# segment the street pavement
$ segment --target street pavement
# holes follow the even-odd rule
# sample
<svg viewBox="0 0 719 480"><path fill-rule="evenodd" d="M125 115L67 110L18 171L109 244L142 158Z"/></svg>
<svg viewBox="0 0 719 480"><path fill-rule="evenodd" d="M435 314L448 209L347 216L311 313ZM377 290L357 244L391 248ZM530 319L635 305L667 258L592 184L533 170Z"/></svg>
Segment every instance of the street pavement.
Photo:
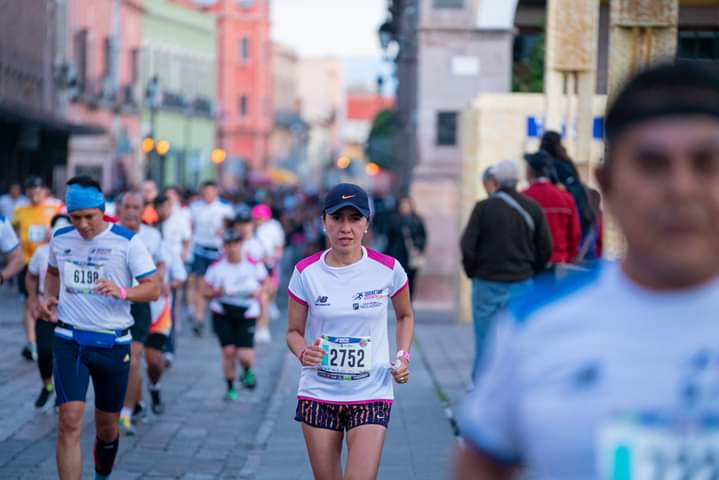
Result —
<svg viewBox="0 0 719 480"><path fill-rule="evenodd" d="M122 437L114 479L312 479L299 424L293 420L299 364L287 351L284 339L285 317L271 325L275 341L259 349L257 366L258 388L253 392L240 390L239 401L223 401L225 386L220 367L220 348L207 329L203 338L192 337L187 329L180 335L177 359L163 380L163 397L166 402L166 413L139 424L137 437ZM471 328L458 325L452 318L433 312L418 312L411 381L395 388L396 397L380 470L379 478L439 479L447 478L454 448L457 442L450 420L452 411L466 391L471 361ZM32 404L41 387L36 365L22 359L19 354L24 338L20 322L20 299L4 286L0 291L0 399L0 479L57 479L54 454L57 416L52 409L36 412ZM90 388L83 438L84 478L93 478L92 445L94 440L92 423L93 395Z"/></svg>

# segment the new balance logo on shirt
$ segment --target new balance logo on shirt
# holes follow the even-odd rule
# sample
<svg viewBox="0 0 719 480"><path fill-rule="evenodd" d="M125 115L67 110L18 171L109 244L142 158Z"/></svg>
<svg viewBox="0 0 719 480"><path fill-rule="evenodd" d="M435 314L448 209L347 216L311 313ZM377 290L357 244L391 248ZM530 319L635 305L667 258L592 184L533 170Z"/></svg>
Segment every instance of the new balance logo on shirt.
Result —
<svg viewBox="0 0 719 480"><path fill-rule="evenodd" d="M315 305L318 306L327 306L331 305L328 303L328 297L326 296L318 296L315 302Z"/></svg>

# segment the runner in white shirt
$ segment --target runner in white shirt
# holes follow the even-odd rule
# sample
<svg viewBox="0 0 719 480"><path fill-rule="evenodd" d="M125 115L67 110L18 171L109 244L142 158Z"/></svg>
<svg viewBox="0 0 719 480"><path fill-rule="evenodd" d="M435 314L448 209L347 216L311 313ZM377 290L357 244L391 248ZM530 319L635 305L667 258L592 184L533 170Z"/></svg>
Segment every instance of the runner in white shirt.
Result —
<svg viewBox="0 0 719 480"><path fill-rule="evenodd" d="M256 388L256 377L252 368L255 360L254 345L254 333L256 320L260 312L259 297L268 274L262 263L251 262L242 255L242 236L233 229L228 229L224 235L224 257L209 268L204 278L203 293L211 299L210 308L213 313L214 329L218 337L223 353L223 369L227 386L226 400L237 400L237 392L233 384L236 374L235 365L238 361L243 370L240 380L245 388L252 389Z"/></svg>
<svg viewBox="0 0 719 480"><path fill-rule="evenodd" d="M270 343L271 337L268 326L270 319L275 320L279 319L279 310L277 306L277 292L280 280L279 278L281 267L280 263L282 258L285 241L285 233L280 222L272 217L272 212L269 206L265 204L259 204L252 209L252 216L255 222L255 237L259 242L264 250L264 262L270 273L271 281L271 287L262 300L262 313L258 321L258 326L256 336L257 343Z"/></svg>
<svg viewBox="0 0 719 480"><path fill-rule="evenodd" d="M158 214L159 220L159 225L162 235L163 240L172 251L174 255L179 256L183 261L187 259L189 252L189 248L192 237L192 230L191 223L186 215L182 214L179 208L173 206L169 196L162 193L155 200L155 208Z"/></svg>
<svg viewBox="0 0 719 480"><path fill-rule="evenodd" d="M141 401L142 397L141 361L144 355L150 373L149 378L151 384L156 384L161 376L164 364L163 347L163 342L150 335L150 327L152 320L150 302L133 302L131 309L134 323L131 329L132 336L131 359L128 387L123 408L120 417L120 426L123 432L128 435L134 435L135 431L132 422L132 416L140 417L144 412L144 406ZM165 275L165 258L161 252L161 235L157 229L141 223L141 218L145 207L141 191L129 191L117 197L117 214L120 224L137 235L149 252L156 266L162 283Z"/></svg>
<svg viewBox="0 0 719 480"><path fill-rule="evenodd" d="M457 479L490 479L529 478L541 480L614 479L715 479L719 444L719 256L719 72L715 67L692 64L656 66L634 77L617 96L605 118L607 149L604 165L596 172L607 204L626 237L626 256L618 265L609 265L569 281L550 293L542 291L512 307L499 322L482 377L461 413L459 425L468 447L458 457Z"/></svg>
<svg viewBox="0 0 719 480"><path fill-rule="evenodd" d="M25 279L29 305L31 314L35 317L35 332L38 358L37 363L42 383L42 387L34 405L37 409L43 409L54 392L54 386L52 382L53 370L53 360L54 334L55 324L51 322L37 318L38 306L44 300L44 286L48 265L50 249L49 244L51 231L47 232L46 242L36 249L30 261ZM64 214L58 214L51 219L50 226L53 232L70 225L70 217Z"/></svg>
<svg viewBox="0 0 719 480"><path fill-rule="evenodd" d="M0 271L0 286L8 280L21 271L24 267L24 263L19 241L10 221L7 217L0 215L0 254L5 255L5 268Z"/></svg>
<svg viewBox="0 0 719 480"><path fill-rule="evenodd" d="M234 216L234 212L231 206L220 201L217 186L213 181L207 181L201 187L203 201L193 206L192 213L194 234L193 241L193 261L190 279L188 283L188 298L194 305L193 330L197 336L202 336L206 303L204 296L199 291L200 282L210 264L221 257L222 237L226 220L231 220Z"/></svg>
<svg viewBox="0 0 719 480"><path fill-rule="evenodd" d="M182 301L183 288L187 278L187 272L185 266L190 258L190 245L192 234L190 217L187 209L183 209L180 203L179 193L175 187L168 187L155 200L155 208L158 214L160 223L159 227L163 238L163 242L167 242L171 253L172 262L179 261L183 264L181 269L173 264L170 281L169 285L171 290L170 299L171 299L170 308L171 325L167 337L164 350L165 366L170 367L174 359L175 349L175 336L179 326L180 319L177 308L178 302Z"/></svg>
<svg viewBox="0 0 719 480"><path fill-rule="evenodd" d="M153 261L141 240L127 229L103 221L104 199L99 185L88 177L75 177L68 182L66 204L73 226L58 230L51 239L44 302L40 305L41 317L58 323L55 330L54 380L59 408L57 452L58 478L81 478L82 468L80 440L84 416L85 399L90 377L93 381L96 408L94 417L97 436L95 446L95 464L96 478L109 478L119 445L118 419L126 389L130 362L130 327L133 321L130 311L130 302L145 302L158 298L161 285ZM133 278L140 282L133 287Z"/></svg>
<svg viewBox="0 0 719 480"><path fill-rule="evenodd" d="M253 221L251 215L242 213L235 216L234 228L242 237L242 249L243 257L254 263L264 263L264 256L265 249L256 237L254 232L255 230Z"/></svg>
<svg viewBox="0 0 719 480"><path fill-rule="evenodd" d="M339 184L328 193L325 199L323 219L330 249L302 260L296 266L289 285L287 344L303 365L298 392L298 402L295 419L301 422L315 478L376 478L393 399L392 378L401 385L409 379L409 352L413 330L413 318L406 274L396 259L362 247L361 242L367 231L370 214L369 200L365 190L353 184ZM388 307L391 300L397 320L396 361L391 364L388 330ZM349 449L346 468L341 476L340 454L346 430Z"/></svg>

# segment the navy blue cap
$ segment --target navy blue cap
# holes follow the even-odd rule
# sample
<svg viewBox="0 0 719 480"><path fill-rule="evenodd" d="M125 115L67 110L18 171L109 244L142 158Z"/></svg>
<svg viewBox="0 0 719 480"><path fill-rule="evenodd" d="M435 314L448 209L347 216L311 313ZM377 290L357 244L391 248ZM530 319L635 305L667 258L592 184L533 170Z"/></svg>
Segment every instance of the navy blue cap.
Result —
<svg viewBox="0 0 719 480"><path fill-rule="evenodd" d="M347 183L341 183L332 188L325 197L323 212L332 214L345 207L352 207L359 211L364 216L368 218L371 216L369 198L365 190L356 185Z"/></svg>
<svg viewBox="0 0 719 480"><path fill-rule="evenodd" d="M544 177L552 180L556 179L557 176L554 164L554 159L549 153L544 150L540 150L534 153L524 155L524 158L534 173L538 177Z"/></svg>
<svg viewBox="0 0 719 480"><path fill-rule="evenodd" d="M224 232L223 237L223 243L225 244L237 242L242 241L243 239L242 235L238 232L233 229L228 229Z"/></svg>

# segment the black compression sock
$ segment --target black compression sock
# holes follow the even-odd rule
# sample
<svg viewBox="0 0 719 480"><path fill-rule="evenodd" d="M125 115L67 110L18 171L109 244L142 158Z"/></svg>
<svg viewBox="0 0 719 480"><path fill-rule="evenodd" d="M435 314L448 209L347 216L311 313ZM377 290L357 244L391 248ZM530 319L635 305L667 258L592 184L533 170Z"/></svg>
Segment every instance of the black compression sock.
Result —
<svg viewBox="0 0 719 480"><path fill-rule="evenodd" d="M234 387L234 379L228 379L230 378L226 379L227 385L227 387L228 391L233 389Z"/></svg>
<svg viewBox="0 0 719 480"><path fill-rule="evenodd" d="M119 435L113 442L106 442L97 437L94 448L95 472L101 475L109 476L112 471L113 466L119 447Z"/></svg>

